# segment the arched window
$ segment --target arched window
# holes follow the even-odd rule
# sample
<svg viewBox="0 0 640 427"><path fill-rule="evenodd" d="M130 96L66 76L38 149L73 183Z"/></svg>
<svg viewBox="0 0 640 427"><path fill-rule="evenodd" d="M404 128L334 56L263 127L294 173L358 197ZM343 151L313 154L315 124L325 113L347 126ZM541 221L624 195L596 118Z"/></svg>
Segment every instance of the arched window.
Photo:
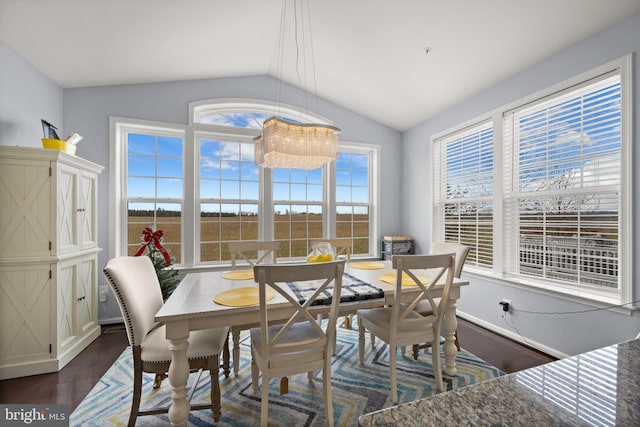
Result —
<svg viewBox="0 0 640 427"><path fill-rule="evenodd" d="M312 121L330 124L324 117L305 115L288 106L277 106L261 101L241 99L220 99L193 102L189 106L189 125L183 126L124 119L112 119L112 138L119 149L121 188L118 216L121 220L116 233L121 253L135 253L139 245L140 231L146 226L163 229L176 263L185 267L225 264L229 261L227 242L249 240L281 240L279 258L303 259L310 250L310 241L325 238L350 238L354 240L353 256L374 256L377 252L373 199L378 147L341 142L340 156L337 162L314 170L278 169L261 169L255 163L253 138L260 134L263 120L275 115L294 121ZM172 141L172 153L166 151L166 141Z"/></svg>

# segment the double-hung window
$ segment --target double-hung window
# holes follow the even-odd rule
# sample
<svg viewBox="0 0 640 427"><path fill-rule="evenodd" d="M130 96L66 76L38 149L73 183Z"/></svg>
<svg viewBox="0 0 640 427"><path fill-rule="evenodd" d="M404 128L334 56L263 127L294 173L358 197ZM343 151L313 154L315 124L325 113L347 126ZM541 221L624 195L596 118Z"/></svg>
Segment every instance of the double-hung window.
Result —
<svg viewBox="0 0 640 427"><path fill-rule="evenodd" d="M171 253L176 263L180 263L182 256L181 246L182 234L182 225L184 169L183 165L184 155L184 130L130 124L120 127L119 137L124 146L123 155L124 163L121 170L126 170L126 179L121 181L120 192L123 197L118 205L122 208L117 216L123 226L124 235L121 240L126 247L126 253L133 256L140 246L143 228L150 227L155 230L161 229L167 234L162 243Z"/></svg>
<svg viewBox="0 0 640 427"><path fill-rule="evenodd" d="M373 157L368 150L353 148L349 150L344 150L339 153L335 168L336 186L335 184L336 235L342 238L351 238L353 242L352 254L369 254L372 234L371 211L372 207L371 180L371 175L373 168Z"/></svg>
<svg viewBox="0 0 640 427"><path fill-rule="evenodd" d="M631 301L631 279L630 208L631 200L629 119L631 111L628 79L630 62L628 57L601 67L575 79L498 111L488 113L490 120L473 124L434 139L434 204L435 208L434 239L461 242L476 250L477 257L471 256L471 270L551 291L611 304L625 304ZM488 267L484 272L473 267Z"/></svg>
<svg viewBox="0 0 640 427"><path fill-rule="evenodd" d="M277 168L272 170L272 196L274 200L274 238L282 242L278 253L279 257L289 258L304 257L309 251L311 240L323 238L323 167L312 170L290 169Z"/></svg>
<svg viewBox="0 0 640 427"><path fill-rule="evenodd" d="M259 169L254 160L254 143L236 141L197 132L195 137L199 155L199 209L200 217L199 244L200 263L218 262L231 259L226 246L228 242L259 239Z"/></svg>
<svg viewBox="0 0 640 427"><path fill-rule="evenodd" d="M434 235L438 236L436 240L462 243L470 248L466 263L477 267L490 269L493 265L494 164L493 160L494 146L493 122L487 121L451 133L436 140L434 146Z"/></svg>

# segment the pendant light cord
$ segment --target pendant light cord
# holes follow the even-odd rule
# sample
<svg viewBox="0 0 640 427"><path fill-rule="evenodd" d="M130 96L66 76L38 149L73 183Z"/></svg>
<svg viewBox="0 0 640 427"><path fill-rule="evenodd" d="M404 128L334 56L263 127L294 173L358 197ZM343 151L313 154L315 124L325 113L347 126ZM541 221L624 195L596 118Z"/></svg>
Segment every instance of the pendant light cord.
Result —
<svg viewBox="0 0 640 427"><path fill-rule="evenodd" d="M298 0L293 0L293 14L295 51L296 73L299 88L304 91L304 107L300 114L308 120L311 109L309 105L309 95L312 91L315 103L315 110L319 115L319 106L317 92L317 86L315 66L315 56L311 26L309 0L300 1L300 10L298 7ZM278 81L276 85L276 102L274 105L274 116L279 117L281 113L282 84L284 73L284 60L285 40L287 20L287 0L282 0L277 58L277 68L276 73ZM310 51L312 88L311 89L307 71L307 62L304 53L308 46ZM301 57L301 45L303 50L303 54Z"/></svg>

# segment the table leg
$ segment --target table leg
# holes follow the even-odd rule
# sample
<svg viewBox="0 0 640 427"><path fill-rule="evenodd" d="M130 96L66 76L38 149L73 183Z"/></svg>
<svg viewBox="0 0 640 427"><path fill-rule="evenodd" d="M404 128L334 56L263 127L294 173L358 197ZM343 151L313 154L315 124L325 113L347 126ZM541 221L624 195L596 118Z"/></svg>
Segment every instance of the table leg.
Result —
<svg viewBox="0 0 640 427"><path fill-rule="evenodd" d="M187 399L187 385L189 373L189 363L187 358L188 336L187 330L187 336L169 339L169 348L172 354L172 358L169 369L169 380L172 390L172 402L168 415L172 426L186 426L190 409L190 405ZM167 329L167 336L169 334Z"/></svg>
<svg viewBox="0 0 640 427"><path fill-rule="evenodd" d="M450 376L454 376L457 374L456 359L457 349L455 343L455 333L457 329L456 308L456 299L450 299L444 314L444 328L445 342L443 346L445 357L444 373Z"/></svg>

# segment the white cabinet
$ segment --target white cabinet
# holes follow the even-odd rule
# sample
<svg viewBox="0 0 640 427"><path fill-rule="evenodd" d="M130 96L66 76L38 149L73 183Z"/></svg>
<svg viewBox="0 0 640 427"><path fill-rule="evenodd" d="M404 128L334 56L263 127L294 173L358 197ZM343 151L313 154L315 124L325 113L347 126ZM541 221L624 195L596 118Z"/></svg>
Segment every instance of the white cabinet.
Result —
<svg viewBox="0 0 640 427"><path fill-rule="evenodd" d="M100 327L97 322L97 255L100 250L97 244L97 178L103 167L80 158L56 151L34 148L0 146L0 266L0 379L58 371L71 360L100 334Z"/></svg>

